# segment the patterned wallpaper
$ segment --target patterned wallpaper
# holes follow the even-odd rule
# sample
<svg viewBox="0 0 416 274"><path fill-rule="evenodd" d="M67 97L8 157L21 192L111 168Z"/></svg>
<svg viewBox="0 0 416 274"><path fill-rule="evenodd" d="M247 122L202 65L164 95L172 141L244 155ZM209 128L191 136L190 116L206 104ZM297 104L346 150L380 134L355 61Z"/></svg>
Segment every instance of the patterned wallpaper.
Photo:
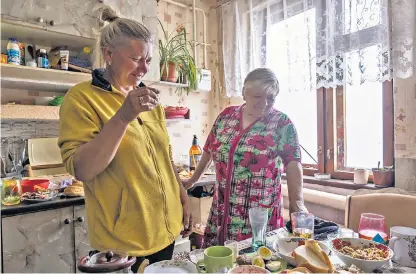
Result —
<svg viewBox="0 0 416 274"><path fill-rule="evenodd" d="M406 79L396 79L393 81L394 85L395 129L395 163L396 173L395 175L396 187L411 191L416 191L416 78L414 75L412 78Z"/></svg>

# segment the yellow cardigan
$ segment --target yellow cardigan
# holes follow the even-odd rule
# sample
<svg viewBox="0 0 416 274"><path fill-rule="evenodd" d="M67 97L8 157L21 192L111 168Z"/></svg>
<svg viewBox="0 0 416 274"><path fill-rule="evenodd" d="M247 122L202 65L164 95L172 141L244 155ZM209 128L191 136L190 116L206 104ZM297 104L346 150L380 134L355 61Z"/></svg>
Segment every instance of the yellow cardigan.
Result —
<svg viewBox="0 0 416 274"><path fill-rule="evenodd" d="M146 256L157 252L170 245L179 234L182 228L182 206L180 200L180 191L171 163L171 154L163 107L159 106L149 112L139 114L142 124L137 119L130 123L113 160L106 169L89 182L84 182L89 240L90 244L93 248L101 251L108 250L125 250L132 256ZM90 80L79 84L70 89L66 95L60 110L60 121L59 144L62 157L68 172L74 176L73 157L76 149L94 138L117 111L121 106L125 98L123 94L112 87L112 91L108 91L92 85Z"/></svg>

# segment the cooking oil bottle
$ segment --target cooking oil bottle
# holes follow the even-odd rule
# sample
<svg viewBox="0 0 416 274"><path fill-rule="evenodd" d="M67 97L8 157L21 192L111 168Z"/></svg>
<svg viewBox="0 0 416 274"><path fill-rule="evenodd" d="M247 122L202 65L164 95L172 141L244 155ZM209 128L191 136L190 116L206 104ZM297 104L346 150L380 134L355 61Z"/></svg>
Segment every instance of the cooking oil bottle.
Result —
<svg viewBox="0 0 416 274"><path fill-rule="evenodd" d="M194 135L191 148L190 148L189 152L190 168L190 172L191 172L195 171L196 167L198 164L200 160L202 154L202 150L199 145L197 136L195 135Z"/></svg>

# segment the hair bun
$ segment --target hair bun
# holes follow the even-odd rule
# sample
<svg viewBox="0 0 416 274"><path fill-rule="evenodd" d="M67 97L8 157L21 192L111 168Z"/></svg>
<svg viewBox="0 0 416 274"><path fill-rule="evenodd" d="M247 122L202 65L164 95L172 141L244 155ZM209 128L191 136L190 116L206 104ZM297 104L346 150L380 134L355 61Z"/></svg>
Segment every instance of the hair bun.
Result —
<svg viewBox="0 0 416 274"><path fill-rule="evenodd" d="M111 8L111 7L107 5L102 4L95 8L95 10L98 12L99 12L99 19L102 24L104 24L104 22L112 22L119 18L119 17L116 11Z"/></svg>

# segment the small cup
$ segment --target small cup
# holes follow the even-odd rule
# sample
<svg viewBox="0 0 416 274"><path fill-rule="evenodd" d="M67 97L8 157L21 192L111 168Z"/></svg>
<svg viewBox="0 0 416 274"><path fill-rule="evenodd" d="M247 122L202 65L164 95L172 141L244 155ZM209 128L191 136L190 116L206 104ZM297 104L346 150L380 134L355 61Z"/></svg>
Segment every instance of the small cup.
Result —
<svg viewBox="0 0 416 274"><path fill-rule="evenodd" d="M314 237L314 215L310 213L304 212L295 212L291 214L292 232L293 236L308 239L313 239Z"/></svg>
<svg viewBox="0 0 416 274"><path fill-rule="evenodd" d="M360 168L356 168L354 171L354 183L357 184L366 184L368 183L369 171L368 169Z"/></svg>

